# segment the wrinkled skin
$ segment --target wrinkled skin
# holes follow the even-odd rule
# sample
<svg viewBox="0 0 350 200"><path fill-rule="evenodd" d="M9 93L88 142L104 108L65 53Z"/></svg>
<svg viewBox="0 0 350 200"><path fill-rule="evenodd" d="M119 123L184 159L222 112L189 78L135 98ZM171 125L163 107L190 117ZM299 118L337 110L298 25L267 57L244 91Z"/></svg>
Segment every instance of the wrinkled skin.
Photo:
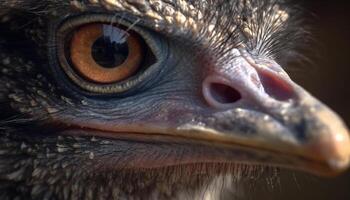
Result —
<svg viewBox="0 0 350 200"><path fill-rule="evenodd" d="M1 30L0 37L0 97L2 116L0 127L0 199L185 199L220 198L225 188L238 189L230 194L239 196L239 188L233 187L239 179L262 169L256 165L292 168L325 175L333 175L345 170L349 164L350 150L348 130L338 116L292 81L280 65L299 58L297 52L308 40L302 27L298 9L282 2L253 0L249 1L212 2L180 1L99 1L92 3L73 1L14 1L3 1L0 7ZM130 90L116 89L110 94L99 94L91 93L71 80L60 68L58 46L63 42L58 35L60 24L76 15L87 16L93 14L97 16L104 15L114 16L131 27L137 21L135 28L146 32L151 43L157 47L158 64L148 68L148 77ZM227 102L218 101L216 97L227 98L227 93L217 92L211 87L214 82L232 88L229 92L239 92L240 100Z"/></svg>

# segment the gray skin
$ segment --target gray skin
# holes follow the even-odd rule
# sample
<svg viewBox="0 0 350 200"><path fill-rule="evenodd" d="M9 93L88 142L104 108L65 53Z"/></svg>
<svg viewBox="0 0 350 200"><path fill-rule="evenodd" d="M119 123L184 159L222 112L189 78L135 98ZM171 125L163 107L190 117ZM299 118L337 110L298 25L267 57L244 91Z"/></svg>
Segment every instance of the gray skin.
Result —
<svg viewBox="0 0 350 200"><path fill-rule="evenodd" d="M227 188L231 188L240 178L263 171L263 166L285 167L319 174L332 175L345 170L349 164L350 150L348 131L337 115L293 82L280 65L302 59L297 51L307 43L309 36L303 28L299 8L281 1L266 0L230 1L133 1L28 1L6 0L0 2L0 117L0 199L201 199L206 198L219 199ZM70 75L62 69L60 47L64 42L59 33L60 24L71 19L78 14L83 19L90 17L95 23L103 15L140 33L154 52L158 62L135 75L134 79L112 84L107 88ZM232 88L227 92L221 92L211 87L214 82ZM238 100L230 98L229 92L238 92L242 97ZM229 194L238 195L238 191Z"/></svg>

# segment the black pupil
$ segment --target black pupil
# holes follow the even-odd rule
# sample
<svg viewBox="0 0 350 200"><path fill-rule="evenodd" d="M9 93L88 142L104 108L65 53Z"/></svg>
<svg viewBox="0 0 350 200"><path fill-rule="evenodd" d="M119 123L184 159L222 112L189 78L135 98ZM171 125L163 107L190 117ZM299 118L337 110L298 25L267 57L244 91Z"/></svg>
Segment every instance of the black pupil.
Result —
<svg viewBox="0 0 350 200"><path fill-rule="evenodd" d="M111 38L106 36L102 36L95 41L92 47L92 56L96 63L105 68L113 68L118 66L124 63L124 62L127 58L129 53L127 41L126 40L122 42L119 43L112 40L111 39Z"/></svg>

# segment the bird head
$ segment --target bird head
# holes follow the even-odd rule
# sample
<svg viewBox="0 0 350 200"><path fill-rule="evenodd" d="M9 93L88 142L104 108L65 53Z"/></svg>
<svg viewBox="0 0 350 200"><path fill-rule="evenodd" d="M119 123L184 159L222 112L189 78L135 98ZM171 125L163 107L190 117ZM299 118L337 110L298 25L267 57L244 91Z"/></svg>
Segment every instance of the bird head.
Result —
<svg viewBox="0 0 350 200"><path fill-rule="evenodd" d="M0 5L1 21L0 60L2 61L0 75L0 100L4 117L4 127L8 127L2 136L3 140L17 147L34 161L55 168L49 160L62 167L82 168L86 169L123 170L156 169L174 166L202 164L241 164L284 167L306 171L314 174L333 175L348 169L350 161L350 141L347 126L333 111L291 80L282 64L302 58L295 51L307 41L308 33L303 27L299 8L281 1L264 0L232 1L160 1L144 1L31 1L25 2L5 1L4 5ZM13 148L5 145L3 149ZM51 153L53 158L45 157Z"/></svg>

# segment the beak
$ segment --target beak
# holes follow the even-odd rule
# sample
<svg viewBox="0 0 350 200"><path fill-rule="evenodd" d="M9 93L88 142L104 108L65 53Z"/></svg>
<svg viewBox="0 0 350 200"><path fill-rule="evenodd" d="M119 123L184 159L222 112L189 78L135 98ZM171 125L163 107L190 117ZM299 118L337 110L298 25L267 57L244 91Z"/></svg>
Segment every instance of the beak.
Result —
<svg viewBox="0 0 350 200"><path fill-rule="evenodd" d="M343 171L348 168L350 160L350 141L347 127L343 122L334 112L292 81L278 64L270 60L255 61L247 56L243 56L235 59L233 63L222 66L211 67L206 74L203 83L203 95L208 104L215 110L212 114L183 125L180 129L183 131L194 132L198 135L207 135L212 140L218 140L269 154L273 158L284 158L272 162L272 164L292 168L296 168L316 174L333 175Z"/></svg>

